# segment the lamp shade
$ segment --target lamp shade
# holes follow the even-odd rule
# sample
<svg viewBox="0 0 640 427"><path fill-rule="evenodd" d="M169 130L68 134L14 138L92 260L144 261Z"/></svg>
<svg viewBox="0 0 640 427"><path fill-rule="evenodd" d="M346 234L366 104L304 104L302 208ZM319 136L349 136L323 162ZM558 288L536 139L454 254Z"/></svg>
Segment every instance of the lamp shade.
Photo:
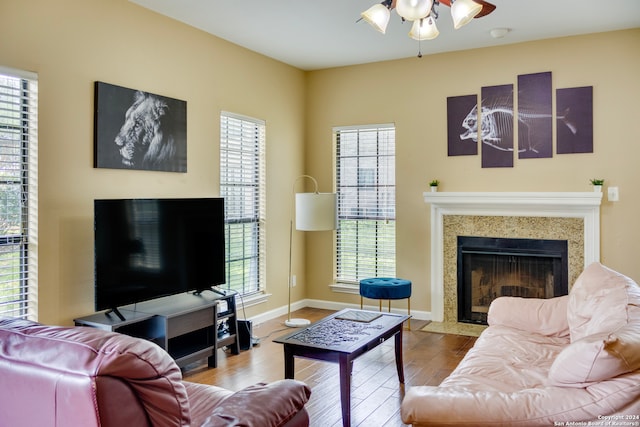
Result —
<svg viewBox="0 0 640 427"><path fill-rule="evenodd" d="M337 197L335 193L296 193L296 216L296 229L304 231L314 231L333 230L337 228Z"/></svg>
<svg viewBox="0 0 640 427"><path fill-rule="evenodd" d="M386 28L390 19L390 12L388 8L382 4L376 4L371 7L364 12L361 13L361 17L374 28L378 31L384 34L386 32Z"/></svg>
<svg viewBox="0 0 640 427"><path fill-rule="evenodd" d="M482 5L471 0L457 0L451 4L451 11L454 27L456 30L465 25L473 19L482 9Z"/></svg>
<svg viewBox="0 0 640 427"><path fill-rule="evenodd" d="M436 26L435 21L432 17L426 18L414 21L411 29L409 35L412 39L417 40L430 40L435 38L439 35L439 31Z"/></svg>
<svg viewBox="0 0 640 427"><path fill-rule="evenodd" d="M396 12L402 17L409 21L413 21L424 18L430 13L432 6L432 0L396 0Z"/></svg>

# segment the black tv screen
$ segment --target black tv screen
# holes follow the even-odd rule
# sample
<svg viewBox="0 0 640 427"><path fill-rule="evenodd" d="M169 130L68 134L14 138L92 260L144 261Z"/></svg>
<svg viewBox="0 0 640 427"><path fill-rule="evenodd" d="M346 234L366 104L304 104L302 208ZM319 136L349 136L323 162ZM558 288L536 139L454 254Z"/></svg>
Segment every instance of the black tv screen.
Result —
<svg viewBox="0 0 640 427"><path fill-rule="evenodd" d="M159 297L191 291L202 291L225 282L224 198L194 198L190 199L114 199L94 201L95 259L95 307L97 311L107 309L116 310L123 306Z"/></svg>

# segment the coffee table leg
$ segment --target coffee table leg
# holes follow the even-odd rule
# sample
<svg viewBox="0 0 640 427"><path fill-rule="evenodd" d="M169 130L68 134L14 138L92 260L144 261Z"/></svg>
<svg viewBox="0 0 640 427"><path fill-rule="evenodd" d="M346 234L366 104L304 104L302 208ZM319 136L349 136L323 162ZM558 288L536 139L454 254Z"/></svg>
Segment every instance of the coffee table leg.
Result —
<svg viewBox="0 0 640 427"><path fill-rule="evenodd" d="M403 330L401 324L399 330L395 337L395 351L396 365L398 374L399 382L404 385L403 357L403 353L402 349L403 343Z"/></svg>
<svg viewBox="0 0 640 427"><path fill-rule="evenodd" d="M350 427L351 423L350 418L350 399L351 381L352 363L353 363L347 355L340 355L339 359L340 373L340 381L341 401L342 413L343 427Z"/></svg>
<svg viewBox="0 0 640 427"><path fill-rule="evenodd" d="M285 379L294 379L294 357L293 352L286 343L284 346L284 362L285 366L284 369L284 373Z"/></svg>

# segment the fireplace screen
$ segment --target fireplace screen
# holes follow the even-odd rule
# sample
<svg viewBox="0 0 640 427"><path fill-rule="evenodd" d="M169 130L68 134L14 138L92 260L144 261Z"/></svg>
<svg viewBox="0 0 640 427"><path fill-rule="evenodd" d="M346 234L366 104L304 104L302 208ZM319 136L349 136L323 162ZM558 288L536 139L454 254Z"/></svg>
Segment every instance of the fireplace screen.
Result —
<svg viewBox="0 0 640 427"><path fill-rule="evenodd" d="M512 296L532 298L549 298L568 294L568 258L567 241L552 240L492 238L458 236L458 318L459 322L486 324L489 305L498 296Z"/></svg>

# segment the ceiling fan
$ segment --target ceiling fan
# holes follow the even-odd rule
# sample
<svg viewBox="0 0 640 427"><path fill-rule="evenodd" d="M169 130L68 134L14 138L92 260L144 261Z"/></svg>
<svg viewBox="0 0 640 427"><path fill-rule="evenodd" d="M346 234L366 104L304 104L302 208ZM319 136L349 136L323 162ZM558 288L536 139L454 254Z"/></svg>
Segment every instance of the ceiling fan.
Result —
<svg viewBox="0 0 640 427"><path fill-rule="evenodd" d="M486 16L495 10L496 6L484 0L383 0L381 3L374 5L362 13L359 20L363 19L380 32L384 34L390 18L390 13L394 8L403 21L412 21L413 25L409 35L412 39L421 40L429 40L438 36L439 32L435 24L438 15L437 6L441 4L450 7L455 30L466 24L472 19Z"/></svg>
<svg viewBox="0 0 640 427"><path fill-rule="evenodd" d="M485 16L493 12L496 8L496 6L486 1L482 0L471 0L475 3L481 4L482 8L473 18L480 18ZM452 0L439 0L439 3L451 7Z"/></svg>

